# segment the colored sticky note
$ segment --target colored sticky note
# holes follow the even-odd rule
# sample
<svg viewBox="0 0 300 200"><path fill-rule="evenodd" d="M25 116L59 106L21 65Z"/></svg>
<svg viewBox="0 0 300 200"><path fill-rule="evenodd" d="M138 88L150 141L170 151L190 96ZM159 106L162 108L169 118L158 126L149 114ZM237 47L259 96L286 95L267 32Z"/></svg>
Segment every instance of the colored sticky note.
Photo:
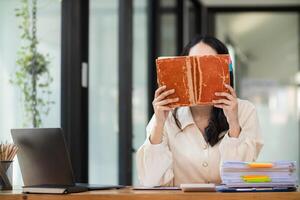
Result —
<svg viewBox="0 0 300 200"><path fill-rule="evenodd" d="M264 175L246 175L242 176L242 178L267 178L270 176Z"/></svg>
<svg viewBox="0 0 300 200"><path fill-rule="evenodd" d="M248 166L251 168L272 168L273 166L273 164L271 163L258 163L252 162L254 163L248 163Z"/></svg>
<svg viewBox="0 0 300 200"><path fill-rule="evenodd" d="M244 179L244 182L251 183L256 183L267 182L271 182L271 178L267 177L268 178L252 178Z"/></svg>
<svg viewBox="0 0 300 200"><path fill-rule="evenodd" d="M247 175L240 177L245 181L243 182L253 183L266 182L270 182L271 180L271 178L269 176L265 175Z"/></svg>

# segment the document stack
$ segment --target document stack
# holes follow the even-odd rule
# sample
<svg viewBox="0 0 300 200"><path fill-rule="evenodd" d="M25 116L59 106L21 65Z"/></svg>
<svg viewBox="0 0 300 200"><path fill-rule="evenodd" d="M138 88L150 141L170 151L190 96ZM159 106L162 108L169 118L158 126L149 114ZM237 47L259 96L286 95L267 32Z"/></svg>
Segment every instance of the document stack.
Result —
<svg viewBox="0 0 300 200"><path fill-rule="evenodd" d="M267 163L257 162L246 162L228 161L223 163L221 169L221 173L222 185L217 189L224 192L227 191L265 191L263 190L271 191L292 191L296 189L297 185L296 162L292 161L280 161Z"/></svg>

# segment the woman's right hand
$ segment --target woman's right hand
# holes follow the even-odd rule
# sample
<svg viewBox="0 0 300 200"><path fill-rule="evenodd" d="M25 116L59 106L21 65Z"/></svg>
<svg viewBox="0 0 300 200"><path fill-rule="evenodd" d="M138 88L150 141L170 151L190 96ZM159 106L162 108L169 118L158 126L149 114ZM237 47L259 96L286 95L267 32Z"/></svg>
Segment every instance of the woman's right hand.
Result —
<svg viewBox="0 0 300 200"><path fill-rule="evenodd" d="M168 106L168 104L179 101L179 98L168 99L167 97L175 92L175 90L174 89L168 90L166 90L166 86L160 86L155 92L155 96L153 102L152 102L155 114L154 115L154 116L156 120L150 135L150 142L153 144L160 144L162 141L164 124L166 120L168 115L172 108Z"/></svg>
<svg viewBox="0 0 300 200"><path fill-rule="evenodd" d="M167 98L167 97L172 94L175 93L175 89L167 90L166 91L166 86L160 86L155 92L155 96L153 102L152 102L155 114L157 124L164 125L165 122L169 113L169 112L173 109L169 107L168 104L176 102L180 101L179 100L179 98L171 98L173 99Z"/></svg>

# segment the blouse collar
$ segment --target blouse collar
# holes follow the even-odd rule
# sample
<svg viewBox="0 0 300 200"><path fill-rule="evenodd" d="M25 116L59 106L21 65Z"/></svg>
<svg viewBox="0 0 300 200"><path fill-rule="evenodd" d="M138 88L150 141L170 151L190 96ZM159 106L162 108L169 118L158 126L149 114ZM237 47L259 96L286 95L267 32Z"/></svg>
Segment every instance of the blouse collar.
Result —
<svg viewBox="0 0 300 200"><path fill-rule="evenodd" d="M181 125L182 130L186 128L188 126L192 124L195 124L190 108L191 107L186 106L184 107L180 107L178 110L177 116L179 121Z"/></svg>

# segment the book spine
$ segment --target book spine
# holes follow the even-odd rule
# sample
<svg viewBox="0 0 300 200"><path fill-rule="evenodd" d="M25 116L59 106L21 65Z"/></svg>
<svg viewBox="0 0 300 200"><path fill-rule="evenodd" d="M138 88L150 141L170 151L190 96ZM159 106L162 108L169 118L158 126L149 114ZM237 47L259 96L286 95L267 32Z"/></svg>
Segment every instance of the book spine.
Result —
<svg viewBox="0 0 300 200"><path fill-rule="evenodd" d="M193 90L194 90L192 77L193 77L192 73L193 67L192 68L191 60L188 58L186 58L186 62L187 74L186 72L188 83L188 90L189 100L191 104L195 104L195 98Z"/></svg>
<svg viewBox="0 0 300 200"><path fill-rule="evenodd" d="M199 76L198 77L197 92L198 90L197 98L197 102L201 102L202 86L202 75L201 64L200 59L202 58L198 57L197 58L197 68Z"/></svg>
<svg viewBox="0 0 300 200"><path fill-rule="evenodd" d="M193 89L194 97L194 104L198 103L197 102L197 85L196 81L197 79L196 75L197 71L196 67L197 69L197 64L196 57L191 57L191 58L193 61L192 68L193 66L193 83L194 91Z"/></svg>

